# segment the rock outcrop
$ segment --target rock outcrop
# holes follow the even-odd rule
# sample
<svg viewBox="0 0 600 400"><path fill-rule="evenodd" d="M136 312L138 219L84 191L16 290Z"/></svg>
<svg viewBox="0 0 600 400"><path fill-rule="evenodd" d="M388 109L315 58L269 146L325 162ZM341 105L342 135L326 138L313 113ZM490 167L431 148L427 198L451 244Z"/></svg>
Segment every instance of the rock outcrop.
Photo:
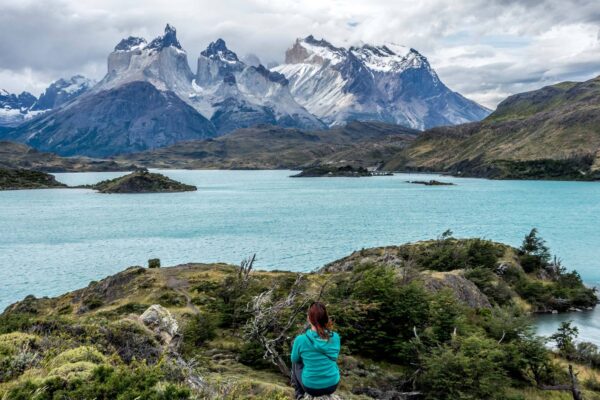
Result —
<svg viewBox="0 0 600 400"><path fill-rule="evenodd" d="M160 305L155 304L149 307L140 317L140 321L147 327L153 331L156 335L160 337L163 344L172 348L177 348L181 338L181 336L178 323L169 310Z"/></svg>

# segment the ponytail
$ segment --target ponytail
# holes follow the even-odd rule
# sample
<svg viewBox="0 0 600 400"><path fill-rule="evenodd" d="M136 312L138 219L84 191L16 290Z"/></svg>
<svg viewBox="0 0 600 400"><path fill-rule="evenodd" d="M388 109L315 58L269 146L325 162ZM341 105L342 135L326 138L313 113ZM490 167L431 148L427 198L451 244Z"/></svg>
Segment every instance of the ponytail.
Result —
<svg viewBox="0 0 600 400"><path fill-rule="evenodd" d="M328 315L326 308L324 304L320 302L313 302L310 306L308 310L308 318L310 323L314 326L319 337L326 340L330 338L333 328L333 324L331 320Z"/></svg>

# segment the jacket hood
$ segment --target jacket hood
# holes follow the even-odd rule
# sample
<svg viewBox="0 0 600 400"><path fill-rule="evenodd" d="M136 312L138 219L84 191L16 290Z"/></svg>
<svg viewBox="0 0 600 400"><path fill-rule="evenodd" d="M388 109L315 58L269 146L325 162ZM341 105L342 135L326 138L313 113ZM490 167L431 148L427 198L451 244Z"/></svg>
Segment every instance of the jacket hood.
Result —
<svg viewBox="0 0 600 400"><path fill-rule="evenodd" d="M338 342L334 339L337 334L334 331L331 335L329 340L323 339L313 330L309 329L306 333L307 336L315 348L318 349L327 351L328 350L332 350L336 347L335 343Z"/></svg>

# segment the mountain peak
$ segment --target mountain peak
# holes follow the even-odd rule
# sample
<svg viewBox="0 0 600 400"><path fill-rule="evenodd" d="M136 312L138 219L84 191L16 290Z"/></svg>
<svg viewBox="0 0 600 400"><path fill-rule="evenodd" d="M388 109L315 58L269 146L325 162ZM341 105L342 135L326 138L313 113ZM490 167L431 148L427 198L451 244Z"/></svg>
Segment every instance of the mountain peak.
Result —
<svg viewBox="0 0 600 400"><path fill-rule="evenodd" d="M114 51L131 51L144 48L147 43L145 39L141 37L128 36L130 37L123 39L115 46Z"/></svg>
<svg viewBox="0 0 600 400"><path fill-rule="evenodd" d="M300 63L323 64L327 62L335 65L342 61L347 55L347 51L343 48L338 48L334 46L329 42L324 39L317 40L312 34L302 39L297 39L293 46L286 51L286 58L285 62L291 64Z"/></svg>
<svg viewBox="0 0 600 400"><path fill-rule="evenodd" d="M239 60L236 53L228 49L226 43L223 39L219 38L216 41L212 42L208 45L207 49L201 52L201 55L208 58L220 60L229 63L235 63L239 62Z"/></svg>
<svg viewBox="0 0 600 400"><path fill-rule="evenodd" d="M147 47L151 49L155 49L159 50L167 47L172 46L182 50L182 48L176 36L176 29L171 25L167 23L164 30L164 34L154 39Z"/></svg>

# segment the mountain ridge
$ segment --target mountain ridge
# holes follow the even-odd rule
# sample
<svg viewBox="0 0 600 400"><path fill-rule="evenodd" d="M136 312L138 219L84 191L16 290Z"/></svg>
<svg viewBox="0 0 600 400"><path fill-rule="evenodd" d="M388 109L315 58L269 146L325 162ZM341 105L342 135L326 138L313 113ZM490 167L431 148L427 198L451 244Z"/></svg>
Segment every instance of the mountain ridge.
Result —
<svg viewBox="0 0 600 400"><path fill-rule="evenodd" d="M565 82L528 92L513 95L501 102L496 111L483 121L451 127L435 128L425 132L410 146L399 153L385 164L387 169L422 170L432 170L467 176L477 176L501 179L569 179L582 180L599 179L600 157L600 76L584 82Z"/></svg>

